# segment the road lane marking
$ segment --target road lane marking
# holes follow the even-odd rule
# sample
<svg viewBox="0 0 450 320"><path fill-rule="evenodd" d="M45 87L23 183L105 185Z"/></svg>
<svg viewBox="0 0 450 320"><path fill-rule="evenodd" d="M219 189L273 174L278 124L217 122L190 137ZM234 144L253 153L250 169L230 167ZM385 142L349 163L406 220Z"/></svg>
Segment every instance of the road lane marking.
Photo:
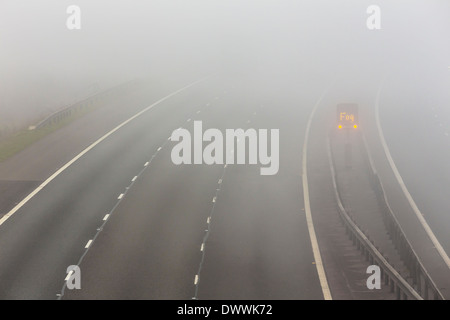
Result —
<svg viewBox="0 0 450 320"><path fill-rule="evenodd" d="M304 199L305 212L308 230L309 230L310 239L316 267L323 295L325 300L332 300L332 298L323 264L319 247L315 231L312 217L310 204L308 180L307 175L307 154L309 134L311 126L312 120L317 109L325 95L327 91L326 89L320 97L313 108L309 117L306 128L302 154L302 176Z"/></svg>
<svg viewBox="0 0 450 320"><path fill-rule="evenodd" d="M375 109L376 123L380 140L386 156L393 172L402 190L414 212L431 240L436 249L450 270L450 259L423 216L408 190L396 166L386 142L381 126L379 114L379 105L381 93L384 86L384 81L379 87L376 99L375 105Z"/></svg>
<svg viewBox="0 0 450 320"><path fill-rule="evenodd" d="M218 182L218 184L221 184L222 183L222 179L219 179Z"/></svg>
<svg viewBox="0 0 450 320"><path fill-rule="evenodd" d="M212 201L214 204L216 202L216 198L217 198L215 195Z"/></svg>
<svg viewBox="0 0 450 320"><path fill-rule="evenodd" d="M106 214L103 219L103 221L105 221L109 218L109 214Z"/></svg>
<svg viewBox="0 0 450 320"><path fill-rule="evenodd" d="M198 275L195 275L194 281L194 285L197 285L198 283L199 278Z"/></svg>
<svg viewBox="0 0 450 320"><path fill-rule="evenodd" d="M207 79L209 77L205 77L190 84L182 88L177 90L166 96L158 100L152 104L126 120L104 135L86 148L59 169L54 173L35 189L29 194L13 208L0 219L0 226L12 216L16 212L53 180L74 163L95 147L121 128L140 116L154 107L183 91Z"/></svg>
<svg viewBox="0 0 450 320"><path fill-rule="evenodd" d="M68 281L73 273L73 270L71 270L67 275L64 280L64 281ZM58 294L57 295L58 297Z"/></svg>
<svg viewBox="0 0 450 320"><path fill-rule="evenodd" d="M117 199L119 200L123 198L124 194L122 192L118 197Z"/></svg>
<svg viewBox="0 0 450 320"><path fill-rule="evenodd" d="M163 147L159 147L157 150L158 153L162 148Z"/></svg>
<svg viewBox="0 0 450 320"><path fill-rule="evenodd" d="M135 177L130 181L135 182L138 177L137 176L133 176Z"/></svg>
<svg viewBox="0 0 450 320"><path fill-rule="evenodd" d="M204 248L208 239L210 232L211 227L210 223L211 223L212 216L214 213L216 205L214 203L211 207L210 213L208 217L207 218L207 229L205 229L205 235L204 235L201 247L201 258L197 274L196 279L194 282L195 286L195 293L193 299L197 299L198 293L198 288L197 281L198 283L198 278L201 273L205 257L205 253ZM226 170L226 166L225 164L223 171L222 169L222 174L219 180L221 182L225 174ZM216 195L219 194L217 190ZM216 197L215 195L214 200Z"/></svg>
<svg viewBox="0 0 450 320"><path fill-rule="evenodd" d="M148 166L149 162L146 162L144 165L144 167Z"/></svg>
<svg viewBox="0 0 450 320"><path fill-rule="evenodd" d="M89 248L93 240L89 240L85 246L86 249Z"/></svg>

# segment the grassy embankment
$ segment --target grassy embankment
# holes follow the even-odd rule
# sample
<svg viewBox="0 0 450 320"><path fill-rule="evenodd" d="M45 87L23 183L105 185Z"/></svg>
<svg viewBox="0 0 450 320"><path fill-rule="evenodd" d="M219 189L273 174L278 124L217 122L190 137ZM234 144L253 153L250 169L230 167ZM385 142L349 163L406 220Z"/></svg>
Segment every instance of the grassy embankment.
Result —
<svg viewBox="0 0 450 320"><path fill-rule="evenodd" d="M0 142L0 162L4 161L21 151L35 142L41 139L47 135L63 127L99 107L104 104L101 98L96 101L98 102L83 102L83 107L73 109L70 115L68 115L58 121L53 121L49 124L33 130L25 128L7 137Z"/></svg>

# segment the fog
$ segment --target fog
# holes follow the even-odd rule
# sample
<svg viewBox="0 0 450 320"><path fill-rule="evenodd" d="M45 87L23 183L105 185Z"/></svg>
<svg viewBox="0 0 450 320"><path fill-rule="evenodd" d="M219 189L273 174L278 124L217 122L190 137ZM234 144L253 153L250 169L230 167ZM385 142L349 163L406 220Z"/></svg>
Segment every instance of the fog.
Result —
<svg viewBox="0 0 450 320"><path fill-rule="evenodd" d="M395 73L409 80L414 72L422 75L421 79L448 78L450 62L450 18L450 1L378 1L344 0L340 1L220 0L161 0L157 1L55 0L0 0L0 112L1 122L25 123L36 120L57 109L91 94L95 88L102 89L140 76L162 82L181 81L189 82L205 75L225 73L231 77L272 78L288 84L299 78L310 79L315 83L326 82L332 77L365 85L372 80L378 81L386 72ZM381 7L381 30L369 30L366 26L367 6L375 4ZM81 30L70 30L66 27L67 7L74 4L81 8Z"/></svg>

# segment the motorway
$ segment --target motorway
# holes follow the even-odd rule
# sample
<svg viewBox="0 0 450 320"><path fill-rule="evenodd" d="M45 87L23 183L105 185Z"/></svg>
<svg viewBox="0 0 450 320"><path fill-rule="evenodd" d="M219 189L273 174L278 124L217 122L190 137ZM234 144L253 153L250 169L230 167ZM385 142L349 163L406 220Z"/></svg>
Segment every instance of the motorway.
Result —
<svg viewBox="0 0 450 320"><path fill-rule="evenodd" d="M300 79L293 84L269 80L236 79L211 77L167 98L112 133L65 169L0 225L0 299L317 299L324 298L312 247L303 197L302 176L302 150L307 122L314 106L319 104L318 113L313 122L309 160L311 209L331 291L337 298L384 298L362 289L367 265L361 258L353 257L353 274L340 270L347 265L346 256L336 254L336 237L339 221L331 216L335 210L325 155L324 133L332 123L335 105L350 97L373 106L377 87L371 84L369 92L351 93L352 84L338 84L328 91L329 83L312 84L309 79ZM190 82L180 82L163 88L147 88L132 98L120 98L107 109L96 111L49 136L0 165L0 185L11 194L0 202L2 212L6 213L39 184L92 143L130 117ZM230 129L243 128L280 129L280 170L276 176L259 175L260 165L173 165L170 152L175 143L169 140L172 132L181 127L191 131L195 120L202 120L204 128ZM66 270L69 265L79 265L81 272L81 290L70 290L65 286ZM341 250L351 250L343 238ZM449 246L440 232L438 237ZM444 276L446 271L434 270Z"/></svg>
<svg viewBox="0 0 450 320"><path fill-rule="evenodd" d="M300 157L304 127L309 108L300 109L287 123L286 113L292 104L300 103L311 107L318 95L293 101L291 95L285 108L278 101L261 98L261 89L250 86L226 85L210 81L193 87L163 102L114 133L67 168L0 226L0 278L2 299L52 299L62 292L67 266L79 264L82 272L82 291L65 293L64 298L172 298L176 299L207 298L260 298L323 299L312 252L305 217L301 215L303 203L300 181ZM283 128L279 147L299 146L280 158L280 170L277 176L259 176L259 166L224 166L173 165L170 159L172 142L167 140L173 131L181 126L188 128L194 120L202 120L204 126L222 129L244 127ZM212 230L201 252L201 245L209 226ZM43 181L21 175L20 181ZM200 279L195 280L203 257ZM86 244L96 237L87 249Z"/></svg>

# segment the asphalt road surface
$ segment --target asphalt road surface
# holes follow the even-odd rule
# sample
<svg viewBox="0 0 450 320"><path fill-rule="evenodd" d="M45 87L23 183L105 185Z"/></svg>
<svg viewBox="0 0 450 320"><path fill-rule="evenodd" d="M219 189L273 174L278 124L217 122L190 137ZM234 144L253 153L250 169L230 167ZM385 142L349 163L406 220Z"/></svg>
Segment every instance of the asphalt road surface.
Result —
<svg viewBox="0 0 450 320"><path fill-rule="evenodd" d="M2 299L52 299L63 293L65 298L114 298L129 299L254 298L319 299L323 297L316 270L303 209L303 194L300 182L301 152L305 125L310 111L320 93L287 95L285 101L261 95L262 89L249 84L210 81L198 84L166 100L118 130L101 142L62 172L0 226L0 278ZM221 165L174 165L169 157L173 143L167 139L179 127L191 128L194 120L202 120L204 128L283 128L280 139L280 147L291 151L281 156L279 173L275 176L259 176L259 165L238 165L225 167ZM64 287L67 266L78 264L81 270L81 290L70 291ZM296 103L305 106L292 114L286 112ZM40 180L20 177L23 181L41 182L45 177ZM280 90L276 85L274 90L278 95Z"/></svg>
<svg viewBox="0 0 450 320"><path fill-rule="evenodd" d="M302 151L306 125L314 106L320 102L310 142L314 157L308 158L311 189L312 211L332 293L339 297L361 298L348 282L364 282L366 266L355 257L353 276L344 280L339 268L345 268L342 258L334 255L329 222L339 228L331 216L334 204L326 169L319 166L325 162L323 131L332 126L336 103L352 100L369 109L373 106L379 80L365 86L367 91L352 92L353 83L337 82L327 91L333 81L316 83L304 78L289 84L282 81L243 78L237 79L212 77L170 96L187 83L161 88L148 88L137 98L120 100L109 109L97 111L45 138L0 166L0 187L11 192L13 201L0 202L4 214L61 166L125 120L162 98L167 97L105 138L53 179L0 226L0 299L324 299L317 271L305 211L302 184ZM173 131L181 127L193 131L193 121L202 121L204 129L280 129L280 162L278 174L271 176L260 176L260 165L173 165L171 152L175 143L169 139ZM81 271L81 290L66 288L67 267L78 264ZM430 222L448 251L447 235L437 227L447 217L436 215ZM411 233L418 225L411 222L409 234L416 243L426 243L423 232ZM447 271L438 267L434 272L444 279ZM386 162L378 149L378 163ZM446 204L441 202L437 206L443 211ZM403 221L413 220L404 213ZM69 138L66 144L57 136ZM376 135L368 130L368 134L375 140Z"/></svg>

